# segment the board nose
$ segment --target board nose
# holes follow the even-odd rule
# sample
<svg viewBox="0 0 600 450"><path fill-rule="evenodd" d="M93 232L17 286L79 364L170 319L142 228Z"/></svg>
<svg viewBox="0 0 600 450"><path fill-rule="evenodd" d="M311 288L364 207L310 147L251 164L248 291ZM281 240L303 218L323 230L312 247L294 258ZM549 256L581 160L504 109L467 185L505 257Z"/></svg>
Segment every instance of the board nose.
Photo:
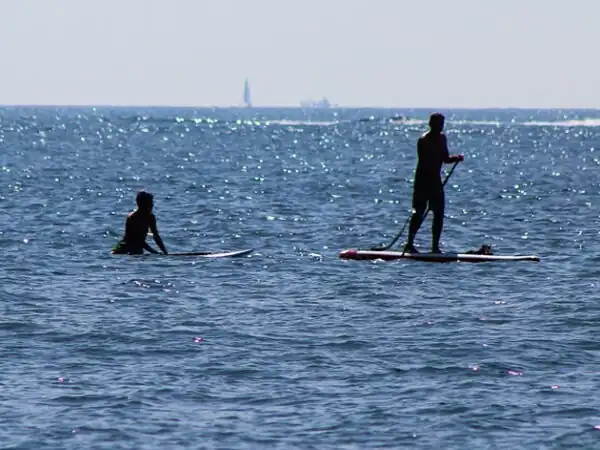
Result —
<svg viewBox="0 0 600 450"><path fill-rule="evenodd" d="M339 257L343 259L348 259L356 256L357 254L357 250L355 249L347 249L349 250L344 250L340 252Z"/></svg>

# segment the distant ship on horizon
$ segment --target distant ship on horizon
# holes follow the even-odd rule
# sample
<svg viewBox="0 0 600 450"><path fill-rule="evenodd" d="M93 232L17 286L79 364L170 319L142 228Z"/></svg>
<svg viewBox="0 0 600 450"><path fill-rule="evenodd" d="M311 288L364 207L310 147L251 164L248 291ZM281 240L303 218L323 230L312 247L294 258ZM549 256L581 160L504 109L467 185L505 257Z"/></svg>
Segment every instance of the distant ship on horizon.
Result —
<svg viewBox="0 0 600 450"><path fill-rule="evenodd" d="M329 101L326 97L324 97L320 100L316 101L307 101L301 102L300 106L303 108L326 109L328 109L332 107L331 103Z"/></svg>
<svg viewBox="0 0 600 450"><path fill-rule="evenodd" d="M243 101L246 107L248 108L252 107L251 96L249 83L248 78L245 79L243 97Z"/></svg>

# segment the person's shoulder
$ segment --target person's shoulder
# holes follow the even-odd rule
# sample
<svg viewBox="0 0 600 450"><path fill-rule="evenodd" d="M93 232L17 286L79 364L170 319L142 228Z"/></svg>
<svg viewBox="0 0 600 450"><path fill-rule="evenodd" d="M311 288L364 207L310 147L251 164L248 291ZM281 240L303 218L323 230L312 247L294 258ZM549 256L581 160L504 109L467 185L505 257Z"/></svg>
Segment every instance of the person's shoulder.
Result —
<svg viewBox="0 0 600 450"><path fill-rule="evenodd" d="M434 133L430 131L424 135L424 138L431 141L436 143L441 141L444 142L447 140L446 135L442 132L438 133Z"/></svg>

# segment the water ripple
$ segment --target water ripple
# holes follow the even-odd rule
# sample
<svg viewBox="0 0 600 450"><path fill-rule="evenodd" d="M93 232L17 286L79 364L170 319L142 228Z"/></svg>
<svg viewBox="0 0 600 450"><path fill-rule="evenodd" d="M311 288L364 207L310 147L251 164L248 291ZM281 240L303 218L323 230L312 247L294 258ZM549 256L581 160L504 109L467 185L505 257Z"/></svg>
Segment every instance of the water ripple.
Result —
<svg viewBox="0 0 600 450"><path fill-rule="evenodd" d="M2 360L0 439L6 448L30 449L81 448L439 448L594 448L600 431L600 417L593 395L600 379L597 293L600 216L597 212L598 120L594 111L451 111L447 117L451 150L467 155L447 186L447 213L442 245L447 250L473 249L489 242L498 254L535 253L543 257L540 264L426 264L409 261L343 262L336 254L346 247L368 247L391 240L409 215L416 140L424 130L428 111L405 110L405 119L388 121L389 110L300 111L294 110L2 108L0 140L6 150L0 157L0 248L4 254L0 268ZM158 226L171 251L257 249L249 258L213 260L112 256L107 253L123 232L124 220L138 189L154 191ZM421 247L430 245L430 218L416 239Z"/></svg>

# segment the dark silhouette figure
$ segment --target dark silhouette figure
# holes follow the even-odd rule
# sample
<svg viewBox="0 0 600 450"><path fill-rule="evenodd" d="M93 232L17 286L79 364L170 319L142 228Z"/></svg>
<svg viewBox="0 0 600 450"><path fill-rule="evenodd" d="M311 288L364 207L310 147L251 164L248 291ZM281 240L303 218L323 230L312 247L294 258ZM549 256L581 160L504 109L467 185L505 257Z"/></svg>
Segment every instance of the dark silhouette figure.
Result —
<svg viewBox="0 0 600 450"><path fill-rule="evenodd" d="M417 146L418 160L416 169L412 200L413 212L410 223L408 239L403 252L410 253L417 253L414 244L414 239L425 217L425 213L428 207L433 213L432 238L431 253L441 253L439 246L443 226L445 203L444 189L440 173L443 164L459 162L464 160L463 155L450 155L447 146L447 138L443 132L445 120L443 114L435 113L430 116L429 124L430 130L419 138Z"/></svg>
<svg viewBox="0 0 600 450"><path fill-rule="evenodd" d="M473 251L473 250L467 251L464 253L469 254L492 255L493 255L491 245L487 244L483 244L478 250Z"/></svg>
<svg viewBox="0 0 600 450"><path fill-rule="evenodd" d="M157 229L156 218L152 212L153 206L153 195L147 192L141 191L136 196L137 209L130 213L126 220L124 238L113 248L111 253L116 254L125 254L136 255L143 254L144 249L155 254L160 253L147 244L146 241L148 230L152 232L154 240L164 254L168 254Z"/></svg>

